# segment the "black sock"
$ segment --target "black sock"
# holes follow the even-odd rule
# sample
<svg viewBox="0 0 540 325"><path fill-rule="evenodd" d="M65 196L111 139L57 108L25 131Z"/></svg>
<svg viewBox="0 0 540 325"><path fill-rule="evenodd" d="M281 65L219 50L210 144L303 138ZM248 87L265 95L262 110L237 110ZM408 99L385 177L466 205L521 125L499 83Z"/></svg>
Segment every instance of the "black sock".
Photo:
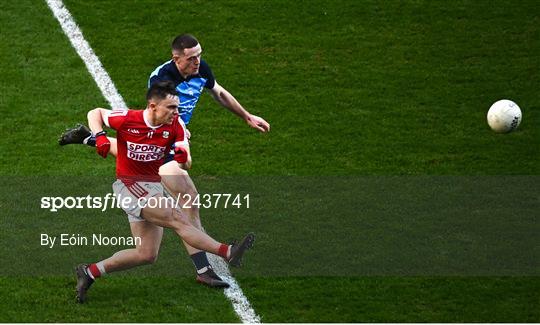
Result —
<svg viewBox="0 0 540 325"><path fill-rule="evenodd" d="M198 273L203 273L208 268L210 268L210 264L206 254L207 253L203 251L190 255L190 256L196 268Z"/></svg>
<svg viewBox="0 0 540 325"><path fill-rule="evenodd" d="M89 146L95 147L96 143L96 139L94 135L91 135L88 139L86 143Z"/></svg>

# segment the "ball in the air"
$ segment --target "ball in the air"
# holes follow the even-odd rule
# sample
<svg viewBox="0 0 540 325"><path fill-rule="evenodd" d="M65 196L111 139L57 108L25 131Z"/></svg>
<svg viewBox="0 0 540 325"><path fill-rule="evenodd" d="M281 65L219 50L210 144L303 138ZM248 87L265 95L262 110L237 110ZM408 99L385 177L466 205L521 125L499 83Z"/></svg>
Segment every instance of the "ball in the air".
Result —
<svg viewBox="0 0 540 325"><path fill-rule="evenodd" d="M520 125L522 117L521 110L517 104L510 100L503 99L496 102L491 106L487 114L487 121L489 125L492 130L498 133L507 133L512 131L516 129Z"/></svg>

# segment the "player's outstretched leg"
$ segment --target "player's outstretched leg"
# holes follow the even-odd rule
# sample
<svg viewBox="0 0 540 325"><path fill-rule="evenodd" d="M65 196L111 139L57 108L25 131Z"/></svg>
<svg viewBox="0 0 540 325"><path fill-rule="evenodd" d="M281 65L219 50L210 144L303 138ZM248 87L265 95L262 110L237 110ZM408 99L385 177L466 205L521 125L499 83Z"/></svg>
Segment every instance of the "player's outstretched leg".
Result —
<svg viewBox="0 0 540 325"><path fill-rule="evenodd" d="M255 237L253 233L247 234L240 243L235 243L228 245L218 242L207 234L198 229L191 224L187 216L178 210L170 208L150 208L146 207L142 209L141 215L147 221L159 226L173 229L179 236L183 240L192 247L223 257L231 266L239 267L241 264L242 257L246 250L252 247Z"/></svg>
<svg viewBox="0 0 540 325"><path fill-rule="evenodd" d="M58 141L60 145L75 144L83 144L85 139L89 138L92 134L89 128L82 124L78 124L74 127L66 130L60 137Z"/></svg>
<svg viewBox="0 0 540 325"><path fill-rule="evenodd" d="M187 208L182 208L192 225L198 229L204 232L201 223L199 215L199 208L195 205L190 205L186 200L187 197L192 198L196 198L198 194L197 190L187 171L180 168L177 162L173 160L161 166L159 172L164 186L169 194L174 198L180 198L181 206ZM192 260L196 270L196 281L207 286L217 288L226 288L230 285L226 282L214 272L205 252L192 247L184 241L183 242Z"/></svg>
<svg viewBox="0 0 540 325"><path fill-rule="evenodd" d="M88 290L94 281L87 272L88 264L81 264L76 267L77 284L76 289L76 298L78 303L84 303L86 299L86 294Z"/></svg>

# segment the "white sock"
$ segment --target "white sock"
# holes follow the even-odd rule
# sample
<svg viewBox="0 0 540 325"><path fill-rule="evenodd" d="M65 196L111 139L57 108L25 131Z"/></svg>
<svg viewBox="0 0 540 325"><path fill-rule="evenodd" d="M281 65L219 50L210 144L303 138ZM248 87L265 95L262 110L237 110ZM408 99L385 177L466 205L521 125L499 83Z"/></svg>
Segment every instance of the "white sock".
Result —
<svg viewBox="0 0 540 325"><path fill-rule="evenodd" d="M99 261L101 262L96 263L96 265L99 270L101 274L101 276L105 276L103 275L107 274L105 269L103 261Z"/></svg>

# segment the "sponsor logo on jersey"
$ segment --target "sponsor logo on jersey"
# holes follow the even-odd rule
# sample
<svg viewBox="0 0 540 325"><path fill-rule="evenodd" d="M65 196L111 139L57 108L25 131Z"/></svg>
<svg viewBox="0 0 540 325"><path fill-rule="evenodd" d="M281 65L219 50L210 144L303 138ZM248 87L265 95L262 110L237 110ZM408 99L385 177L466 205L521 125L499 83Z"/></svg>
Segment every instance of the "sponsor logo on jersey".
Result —
<svg viewBox="0 0 540 325"><path fill-rule="evenodd" d="M164 155L166 147L150 144L141 144L127 141L127 157L132 160L138 161L142 161L146 162L160 160Z"/></svg>

